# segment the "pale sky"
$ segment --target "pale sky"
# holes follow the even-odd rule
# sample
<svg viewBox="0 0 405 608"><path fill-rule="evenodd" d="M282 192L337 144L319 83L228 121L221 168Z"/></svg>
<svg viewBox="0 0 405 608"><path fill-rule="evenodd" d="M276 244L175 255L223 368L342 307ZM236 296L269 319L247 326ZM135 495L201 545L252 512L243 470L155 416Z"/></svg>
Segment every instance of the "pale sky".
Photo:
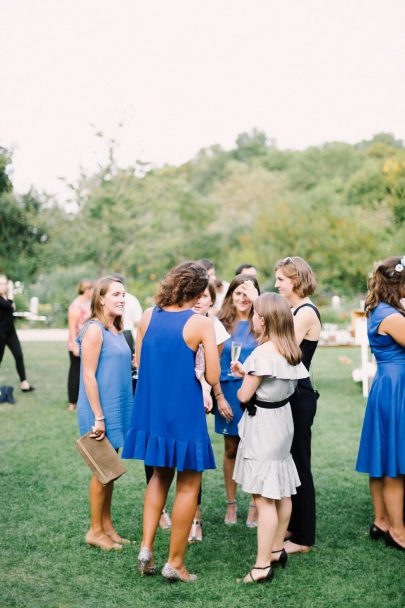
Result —
<svg viewBox="0 0 405 608"><path fill-rule="evenodd" d="M381 131L392 131L397 138L405 139L405 0L0 0L0 145L14 148L14 184L19 193L33 186L64 196L58 177L76 180L80 165L91 171L103 157L103 144L93 135L98 129L119 142L119 162L123 167L139 159L156 163L181 163L193 157L200 148L218 143L231 148L238 133L257 127L264 130L283 148L299 149L336 140L354 143Z"/></svg>

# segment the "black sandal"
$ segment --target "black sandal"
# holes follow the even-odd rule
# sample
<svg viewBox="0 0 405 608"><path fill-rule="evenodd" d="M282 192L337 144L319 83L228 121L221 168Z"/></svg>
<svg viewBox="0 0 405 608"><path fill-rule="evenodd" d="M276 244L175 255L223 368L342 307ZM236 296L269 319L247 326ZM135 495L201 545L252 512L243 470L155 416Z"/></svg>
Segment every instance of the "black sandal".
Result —
<svg viewBox="0 0 405 608"><path fill-rule="evenodd" d="M263 567L256 567L256 566L252 568L251 569L248 574L250 577L251 581L245 582L247 581L242 581L246 584L250 584L252 582L257 584L261 583L270 582L273 580L274 576L274 571L271 564L270 565ZM253 578L252 571L255 570L265 570L268 569L267 575L265 577L257 579Z"/></svg>

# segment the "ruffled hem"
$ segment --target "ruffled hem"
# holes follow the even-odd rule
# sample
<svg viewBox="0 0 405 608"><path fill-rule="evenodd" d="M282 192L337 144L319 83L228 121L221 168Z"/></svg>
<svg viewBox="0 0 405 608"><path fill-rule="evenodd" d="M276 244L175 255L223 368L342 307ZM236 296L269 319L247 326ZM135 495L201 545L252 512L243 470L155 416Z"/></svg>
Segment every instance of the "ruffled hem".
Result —
<svg viewBox="0 0 405 608"><path fill-rule="evenodd" d="M263 462L245 458L238 452L236 459L233 477L234 481L239 484L244 492L251 494L257 494L267 498L279 500L285 497L289 497L296 494L296 488L301 485L295 464L290 453L284 460L275 460L268 462Z"/></svg>
<svg viewBox="0 0 405 608"><path fill-rule="evenodd" d="M302 362L295 366L289 364L284 357L276 353L265 352L260 346L251 353L244 363L243 366L245 373L257 376L271 376L275 378L286 380L297 380L310 377L309 374Z"/></svg>
<svg viewBox="0 0 405 608"><path fill-rule="evenodd" d="M144 431L132 429L127 434L122 454L122 459L136 459L143 460L146 465L161 467L171 467L175 468L179 471L189 470L202 471L216 468L215 460L210 439L197 441L175 439L170 437L154 436L150 436Z"/></svg>

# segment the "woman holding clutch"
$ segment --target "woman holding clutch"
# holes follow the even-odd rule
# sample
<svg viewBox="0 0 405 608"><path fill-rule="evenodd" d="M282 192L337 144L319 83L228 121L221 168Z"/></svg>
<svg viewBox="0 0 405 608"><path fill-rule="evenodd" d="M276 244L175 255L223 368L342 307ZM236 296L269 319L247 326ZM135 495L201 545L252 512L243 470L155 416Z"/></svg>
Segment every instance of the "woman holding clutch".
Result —
<svg viewBox="0 0 405 608"><path fill-rule="evenodd" d="M101 442L106 436L116 450L123 446L125 434L128 428L132 404L131 352L122 332L122 317L124 309L125 291L123 284L115 277L104 277L97 282L92 298L91 307L91 319L84 326L77 340L80 346L81 366L78 405L78 420L81 435L93 430L95 440ZM111 505L113 489L113 481L104 487L93 473L89 491L91 520L90 528L86 536L86 543L107 550L121 550L123 544L130 543L118 534L113 526L111 518Z"/></svg>

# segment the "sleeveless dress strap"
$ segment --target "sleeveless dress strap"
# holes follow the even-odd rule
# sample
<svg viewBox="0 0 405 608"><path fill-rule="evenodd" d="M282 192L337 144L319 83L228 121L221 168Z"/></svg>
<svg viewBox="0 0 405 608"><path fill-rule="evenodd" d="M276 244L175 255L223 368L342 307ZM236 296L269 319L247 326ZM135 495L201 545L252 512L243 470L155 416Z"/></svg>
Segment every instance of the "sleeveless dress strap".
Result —
<svg viewBox="0 0 405 608"><path fill-rule="evenodd" d="M294 308L293 316L295 316L299 310L303 308L304 307L309 307L313 309L319 320L321 323L321 317L319 311L316 306L311 303L304 303L296 308L295 310Z"/></svg>
<svg viewBox="0 0 405 608"><path fill-rule="evenodd" d="M80 346L81 344L84 336L86 332L90 325L95 324L100 327L100 328L102 332L102 339L104 342L104 334L105 328L103 324L97 319L91 319L85 323L82 328L76 340L76 341Z"/></svg>

